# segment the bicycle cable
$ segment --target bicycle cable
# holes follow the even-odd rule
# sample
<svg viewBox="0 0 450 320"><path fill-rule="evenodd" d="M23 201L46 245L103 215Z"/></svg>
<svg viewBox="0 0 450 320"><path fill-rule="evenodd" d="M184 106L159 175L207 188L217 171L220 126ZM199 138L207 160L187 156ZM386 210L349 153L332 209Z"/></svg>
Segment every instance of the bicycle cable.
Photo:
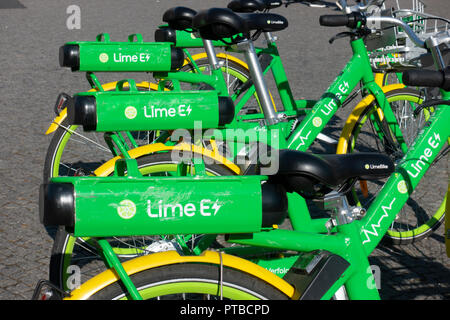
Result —
<svg viewBox="0 0 450 320"><path fill-rule="evenodd" d="M432 107L438 105L446 105L450 106L450 101L448 100L433 99L426 102L425 102L416 108L413 113L415 117L420 113L423 109Z"/></svg>

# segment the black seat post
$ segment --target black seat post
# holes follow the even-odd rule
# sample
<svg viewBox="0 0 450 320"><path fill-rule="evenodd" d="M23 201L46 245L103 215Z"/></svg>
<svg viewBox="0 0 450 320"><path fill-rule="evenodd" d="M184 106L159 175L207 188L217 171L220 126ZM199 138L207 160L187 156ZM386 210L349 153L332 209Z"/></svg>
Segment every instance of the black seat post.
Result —
<svg viewBox="0 0 450 320"><path fill-rule="evenodd" d="M246 39L241 41L236 44L238 50L242 52L244 55L250 71L251 78L255 86L259 101L263 110L264 115L268 125L276 124L279 120L275 111L275 109L266 84L261 66L252 41L250 39Z"/></svg>

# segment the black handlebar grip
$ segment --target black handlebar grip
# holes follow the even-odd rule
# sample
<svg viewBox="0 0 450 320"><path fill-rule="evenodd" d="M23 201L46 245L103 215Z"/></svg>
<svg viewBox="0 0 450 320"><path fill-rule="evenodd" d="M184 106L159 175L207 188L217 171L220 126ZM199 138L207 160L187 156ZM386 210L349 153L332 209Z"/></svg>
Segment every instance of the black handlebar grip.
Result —
<svg viewBox="0 0 450 320"><path fill-rule="evenodd" d="M349 17L346 15L323 15L319 17L319 22L321 26L327 26L334 27L343 26L347 26L347 25L349 21Z"/></svg>
<svg viewBox="0 0 450 320"><path fill-rule="evenodd" d="M351 28L355 28L363 26L366 22L366 18L363 14L356 12L346 15L321 15L319 21L320 25L325 26L337 27L338 26L345 26Z"/></svg>
<svg viewBox="0 0 450 320"><path fill-rule="evenodd" d="M450 66L447 66L443 71L444 81L443 79L443 83L440 87L446 91L450 91Z"/></svg>
<svg viewBox="0 0 450 320"><path fill-rule="evenodd" d="M402 79L404 84L411 86L436 87L442 87L444 84L444 73L441 71L426 70L422 69L423 70L408 70L402 73L404 74Z"/></svg>

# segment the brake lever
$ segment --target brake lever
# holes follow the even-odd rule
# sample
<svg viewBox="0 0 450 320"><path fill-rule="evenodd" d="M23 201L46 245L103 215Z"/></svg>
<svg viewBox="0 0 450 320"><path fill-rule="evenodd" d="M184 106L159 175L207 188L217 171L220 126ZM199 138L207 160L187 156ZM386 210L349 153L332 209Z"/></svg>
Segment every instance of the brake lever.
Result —
<svg viewBox="0 0 450 320"><path fill-rule="evenodd" d="M355 32L350 32L346 31L348 32L341 32L337 34L331 38L329 39L329 43L332 44L335 40L343 38L348 36L352 36L355 35Z"/></svg>
<svg viewBox="0 0 450 320"><path fill-rule="evenodd" d="M371 34L371 30L366 28L362 29L358 29L357 31L351 31L341 32L337 34L330 39L329 38L329 43L332 44L335 40L343 38L349 36L349 37L354 36L360 37L363 36Z"/></svg>

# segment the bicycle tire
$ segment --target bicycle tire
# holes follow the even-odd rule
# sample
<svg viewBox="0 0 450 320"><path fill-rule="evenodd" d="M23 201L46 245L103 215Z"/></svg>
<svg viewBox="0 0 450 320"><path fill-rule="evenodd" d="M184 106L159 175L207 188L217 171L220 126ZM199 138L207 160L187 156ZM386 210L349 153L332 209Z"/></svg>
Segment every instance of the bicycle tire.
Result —
<svg viewBox="0 0 450 320"><path fill-rule="evenodd" d="M102 258L98 256L94 242L92 245L88 240L81 238L76 238L66 231L64 227L58 227L52 248L49 269L49 278L51 282L64 290L72 289L78 284L80 284L82 279L76 279L75 276L79 276L86 279L97 273L97 268L103 268L103 264L96 264ZM165 174L168 172L176 172L177 161L172 160L169 152L162 152L144 156L137 159L139 170L144 175L154 175ZM138 237L134 238L130 237L116 238L111 239L117 244L114 248L123 260L135 257L142 254L149 254L145 251L145 247L160 239L153 237ZM216 163L211 160L205 163L205 168L208 174L217 175L232 175L235 173L224 165ZM121 245L125 246L130 243L130 247L119 248ZM78 271L83 273L78 275L73 274ZM95 268L96 272L86 268ZM91 260L91 265L87 265L89 260ZM71 267L76 266L80 267L79 269Z"/></svg>
<svg viewBox="0 0 450 320"><path fill-rule="evenodd" d="M427 198L423 199L428 191L440 189L433 182L433 187L426 188L425 175L397 217L384 237L385 242L399 245L408 244L424 239L440 226L444 218L446 197L444 190L442 197L438 196L438 204ZM392 145L379 140L371 121L367 121L373 115L381 124L380 128L386 132L389 127L385 119L380 120L375 103L366 106L359 115L349 115L357 120L350 123L350 129L346 128L352 133L346 139L346 149L342 152L374 151L388 153L396 163L403 157L403 152L397 148L393 150ZM385 92L386 97L391 104L396 101L408 101L412 107L419 104L423 96L419 91L409 88L402 88ZM367 208L378 191L370 190L375 189L377 184L381 187L385 183L381 180L377 180L369 187L363 186L358 190L353 190L351 197L354 202L359 203ZM408 129L410 134L416 133L410 136L405 135L405 141L409 147L426 121L425 120L414 128L407 124L401 124L401 128ZM430 170L447 171L442 175L448 176L448 170L445 166L437 167L435 162L426 173L431 175ZM448 158L445 157L438 162L448 164ZM370 199L364 199L368 191L373 195ZM422 114L422 120L430 116ZM384 135L393 137L389 132ZM403 115L403 119L410 117Z"/></svg>
<svg viewBox="0 0 450 320"><path fill-rule="evenodd" d="M221 268L220 265L189 263L178 263L180 264L167 265L151 269L147 269L141 272L131 275L130 278L135 285L144 300L152 299L171 300L180 300L180 298L201 299L207 298L220 299L244 300L255 299L286 300L288 297L270 284L254 276L244 272L226 267ZM126 291L120 281L116 281L97 292L88 299L93 300L111 300L124 299L128 298ZM161 296L160 293L166 293Z"/></svg>

